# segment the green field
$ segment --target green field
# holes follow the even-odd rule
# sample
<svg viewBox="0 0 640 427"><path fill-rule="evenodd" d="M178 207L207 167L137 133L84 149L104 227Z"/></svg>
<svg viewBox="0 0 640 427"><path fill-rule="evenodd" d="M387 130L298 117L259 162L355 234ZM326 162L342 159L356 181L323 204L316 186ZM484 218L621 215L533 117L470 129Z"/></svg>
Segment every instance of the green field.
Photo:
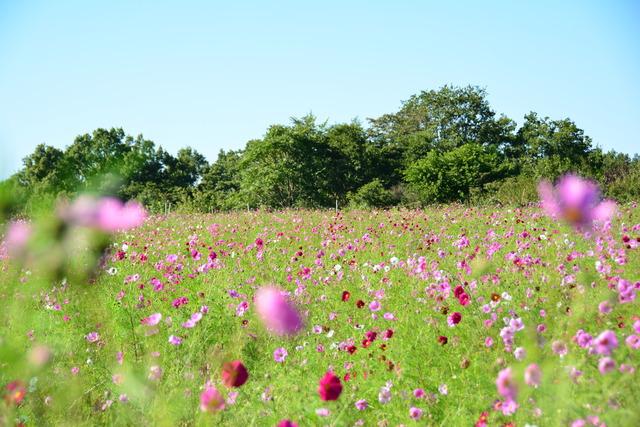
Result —
<svg viewBox="0 0 640 427"><path fill-rule="evenodd" d="M3 302L0 336L0 379L6 399L0 404L0 424L51 425L275 425L284 418L302 425L364 426L395 425L471 426L487 411L488 425L570 426L574 420L596 416L608 426L640 426L640 389L636 371L640 358L634 336L640 339L638 301L619 303L621 280L640 288L640 210L634 205L622 206L610 229L587 236L545 216L538 207L520 209L447 206L422 210L362 211L339 212L327 211L243 212L214 215L173 215L152 217L139 229L116 235L102 266L88 281L41 271L37 266L62 263L69 272L91 262L82 231L65 230L57 246L48 246L21 266L7 257L1 261L0 292ZM257 288L271 284L287 290L306 322L301 334L289 337L275 336L266 331L254 310L253 296ZM616 366L610 373L599 373L597 346L579 346L574 338L580 328L595 338L608 329L616 334L618 345L610 352ZM496 376L510 366L518 390L516 412L506 416L499 407ZM221 384L221 363L238 359L248 368L249 379L241 388L229 389ZM322 401L318 394L318 381L329 369L342 379L343 391L337 401ZM201 412L199 398L208 380L228 399L224 411ZM522 374L530 363L539 364L542 374L538 388L526 385ZM5 385L18 380L27 392L17 405ZM500 333L518 318L512 345L506 346ZM459 284L470 299L464 307L453 294ZM156 312L163 316L157 326L144 325L141 321ZM205 312L192 328L182 326L196 312ZM288 352L283 362L274 361L274 351L282 347ZM457 311L462 321L450 328L446 319ZM411 407L423 410L420 420L410 418ZM612 311L602 314L597 306L608 300ZM358 410L355 403L364 398L367 408ZM178 346L168 342L172 335L182 340ZM424 397L414 397L416 388L425 390ZM555 354L566 345L566 355Z"/></svg>

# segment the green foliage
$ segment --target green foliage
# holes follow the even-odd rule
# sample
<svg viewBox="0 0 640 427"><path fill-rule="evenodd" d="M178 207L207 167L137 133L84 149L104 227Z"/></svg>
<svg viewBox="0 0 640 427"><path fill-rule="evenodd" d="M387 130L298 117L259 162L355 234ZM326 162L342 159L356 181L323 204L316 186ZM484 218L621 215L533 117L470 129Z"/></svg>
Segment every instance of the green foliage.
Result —
<svg viewBox="0 0 640 427"><path fill-rule="evenodd" d="M523 204L535 198L534 183L542 179L554 180L570 171L598 180L606 194L621 200L637 199L636 174L638 160L625 154L593 148L591 139L570 119L555 120L530 112L519 129L514 121L493 111L484 89L473 86L461 87L445 86L436 90L423 91L404 101L398 111L371 119L367 128L357 121L336 124L318 123L313 115L290 119L290 124L270 126L262 138L249 141L243 150L221 151L210 165L203 155L188 146L173 155L142 136L128 136L121 128L101 129L79 136L64 151L41 143L24 161L24 168L8 182L20 196L14 211L27 212L46 199L50 205L57 196L72 198L79 191L93 191L141 201L152 213L173 210L209 212L251 208L333 207L337 201L340 206L386 206L390 203L410 205L456 201L496 201ZM514 193L508 191L512 184L519 189Z"/></svg>
<svg viewBox="0 0 640 427"><path fill-rule="evenodd" d="M619 201L636 201L640 200L640 159L636 158L627 173L619 175L617 179L614 179L605 186L605 195Z"/></svg>
<svg viewBox="0 0 640 427"><path fill-rule="evenodd" d="M395 201L393 193L389 190L385 189L381 181L377 178L372 181L362 186L353 194L349 194L348 198L350 206L356 208L385 208L393 205Z"/></svg>
<svg viewBox="0 0 640 427"><path fill-rule="evenodd" d="M431 203L442 203L458 200L467 201L473 189L482 189L484 185L506 174L507 171L496 149L484 148L476 144L466 144L449 151L442 153L435 150L430 151L426 156L409 166L405 173L406 179L411 189L417 194L420 201L426 204Z"/></svg>
<svg viewBox="0 0 640 427"><path fill-rule="evenodd" d="M518 176L508 177L502 180L491 182L485 188L487 193L482 195L478 201L485 202L494 203L506 206L525 206L539 200L538 191L537 193L538 180L530 176L524 175L516 175Z"/></svg>

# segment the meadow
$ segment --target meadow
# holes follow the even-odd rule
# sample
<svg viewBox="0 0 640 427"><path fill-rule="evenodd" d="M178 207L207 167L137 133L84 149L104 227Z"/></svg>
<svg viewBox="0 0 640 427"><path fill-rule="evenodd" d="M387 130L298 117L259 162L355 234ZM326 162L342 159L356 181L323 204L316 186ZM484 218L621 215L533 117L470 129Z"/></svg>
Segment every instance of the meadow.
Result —
<svg viewBox="0 0 640 427"><path fill-rule="evenodd" d="M0 425L110 425L189 426L193 425L466 426L640 426L640 389L637 376L640 342L640 315L635 294L640 285L640 209L633 203L620 206L612 221L586 233L546 215L538 205L523 208L477 207L451 204L419 210L315 211L311 210L259 211L212 214L175 214L150 216L142 225L100 240L106 251L86 280L66 274L92 264L90 238L79 229L56 230L57 240L33 244L33 254L17 263L3 248L0 282L3 310L0 334L0 381L4 398L0 406ZM295 333L279 335L268 329L256 311L255 292L265 286L281 289L304 323ZM223 370L232 370L232 380L240 374L224 363L239 360L249 376L234 388ZM335 388L318 386L328 371L340 380L341 392ZM58 266L54 273L39 272L38 265Z"/></svg>

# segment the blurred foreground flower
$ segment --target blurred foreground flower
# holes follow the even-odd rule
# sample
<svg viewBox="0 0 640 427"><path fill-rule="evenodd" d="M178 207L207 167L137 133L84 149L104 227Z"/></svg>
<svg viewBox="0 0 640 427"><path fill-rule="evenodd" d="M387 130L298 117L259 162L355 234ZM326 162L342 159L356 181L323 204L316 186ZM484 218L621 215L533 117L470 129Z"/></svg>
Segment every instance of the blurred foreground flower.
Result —
<svg viewBox="0 0 640 427"><path fill-rule="evenodd" d="M27 242L31 235L32 231L30 224L22 220L19 220L10 222L7 228L4 243L9 254L14 255L20 253L27 243Z"/></svg>
<svg viewBox="0 0 640 427"><path fill-rule="evenodd" d="M116 198L110 197L105 197L98 199L91 196L84 195L79 197L71 204L62 208L60 216L66 221L73 224L81 226L97 228L106 232L115 232L121 230L126 230L137 227L143 223L147 215L146 211L138 202L132 201L125 203Z"/></svg>
<svg viewBox="0 0 640 427"><path fill-rule="evenodd" d="M302 318L293 304L284 296L280 290L274 287L263 287L258 290L255 297L255 305L258 313L266 327L271 331L279 335L291 335L300 331L303 326Z"/></svg>
<svg viewBox="0 0 640 427"><path fill-rule="evenodd" d="M325 401L334 400L338 399L342 391L342 385L340 379L336 375L331 372L327 372L321 379L319 383L318 393L319 393L321 399Z"/></svg>
<svg viewBox="0 0 640 427"><path fill-rule="evenodd" d="M594 221L606 221L611 219L616 211L616 203L609 200L601 201L599 188L595 183L574 175L565 175L554 188L549 181L542 181L539 185L538 190L543 208L547 214L555 218L563 218L577 228L591 229Z"/></svg>
<svg viewBox="0 0 640 427"><path fill-rule="evenodd" d="M215 386L207 385L205 389L201 394L200 399L200 409L204 412L213 412L225 409L225 399L217 389Z"/></svg>
<svg viewBox="0 0 640 427"><path fill-rule="evenodd" d="M243 385L247 380L249 375L247 370L243 363L239 359L231 362L225 363L222 368L222 380L226 387L239 387Z"/></svg>
<svg viewBox="0 0 640 427"><path fill-rule="evenodd" d="M9 404L17 405L21 404L26 394L26 389L24 385L21 381L14 381L7 384L6 389L5 401Z"/></svg>

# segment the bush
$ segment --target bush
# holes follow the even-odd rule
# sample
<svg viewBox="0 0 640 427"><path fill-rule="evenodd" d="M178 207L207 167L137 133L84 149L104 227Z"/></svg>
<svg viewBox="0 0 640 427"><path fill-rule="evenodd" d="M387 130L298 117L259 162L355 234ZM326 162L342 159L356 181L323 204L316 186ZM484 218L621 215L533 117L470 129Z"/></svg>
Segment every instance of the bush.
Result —
<svg viewBox="0 0 640 427"><path fill-rule="evenodd" d="M524 206L535 202L539 199L537 191L538 180L533 177L522 175L508 178L490 183L485 186L486 193L480 196L475 202L483 202L496 203L508 206Z"/></svg>
<svg viewBox="0 0 640 427"><path fill-rule="evenodd" d="M385 189L381 181L377 178L372 181L364 185L357 190L356 193L349 193L348 196L349 205L354 208L382 208L391 206L396 202L392 192L389 190Z"/></svg>

